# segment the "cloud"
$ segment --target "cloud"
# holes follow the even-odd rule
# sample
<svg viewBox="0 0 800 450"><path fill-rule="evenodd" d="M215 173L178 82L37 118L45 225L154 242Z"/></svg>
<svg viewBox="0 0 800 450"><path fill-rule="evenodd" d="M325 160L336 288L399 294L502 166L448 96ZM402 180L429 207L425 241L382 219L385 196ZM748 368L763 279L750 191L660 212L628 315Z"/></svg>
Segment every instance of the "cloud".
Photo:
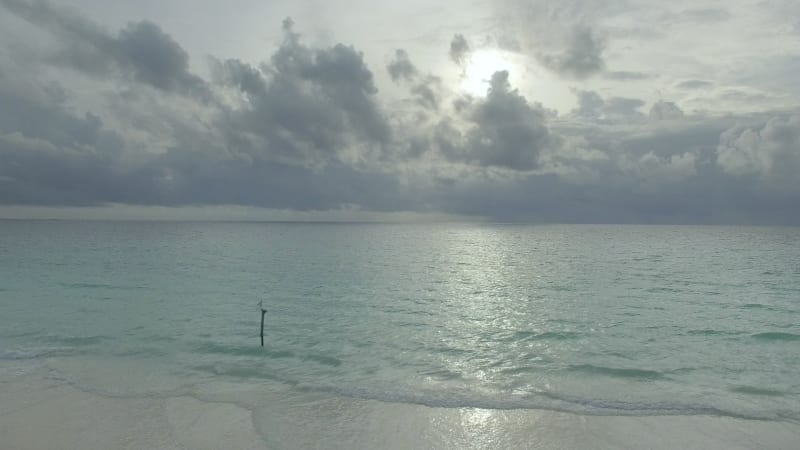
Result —
<svg viewBox="0 0 800 450"><path fill-rule="evenodd" d="M764 0L757 5L762 8L777 22L777 26L774 26L774 29L779 30L784 29L791 33L800 35L800 4L793 0Z"/></svg>
<svg viewBox="0 0 800 450"><path fill-rule="evenodd" d="M571 113L577 117L599 121L608 121L640 119L644 117L639 109L644 106L645 102L639 99L619 97L612 97L604 100L599 94L593 91L577 91L576 94L578 98L578 107Z"/></svg>
<svg viewBox="0 0 800 450"><path fill-rule="evenodd" d="M540 64L561 76L570 79L583 80L603 72L607 69L606 54L613 29L609 24L621 13L635 9L628 1L614 0L603 2L594 2L583 0L544 0L533 2L525 0L499 0L493 4L499 20L503 25L504 34L514 38L520 43L522 52L536 58ZM627 75L636 77L635 72L617 74L622 78Z"/></svg>
<svg viewBox="0 0 800 450"><path fill-rule="evenodd" d="M411 61L407 52L402 49L397 49L395 53L395 57L387 66L387 70L392 80L396 82L401 80L410 81L417 75L418 71Z"/></svg>
<svg viewBox="0 0 800 450"><path fill-rule="evenodd" d="M760 128L741 126L734 127L721 134L717 154L717 162L726 173L738 176L754 175L760 178L763 184L771 188L780 189L800 188L797 175L800 170L800 114L784 117L772 117Z"/></svg>
<svg viewBox="0 0 800 450"><path fill-rule="evenodd" d="M353 150L378 151L391 139L391 127L375 97L377 93L372 73L367 67L361 54L352 47L338 44L328 48L312 48L303 44L300 36L287 27L282 44L270 61L257 68L236 60L218 63L215 69L218 79L247 95L242 102L225 112L223 121L218 125L229 138L229 144L256 158L263 158L313 165L360 156L347 153Z"/></svg>
<svg viewBox="0 0 800 450"><path fill-rule="evenodd" d="M391 211L413 209L402 185L392 175L361 170L333 159L321 167L313 167L291 160L287 162L277 160L268 153L277 150L266 147L253 147L241 137L223 129L225 123L215 123L210 131L201 126L180 132L173 130L174 144L163 153L151 153L132 146L99 118L90 114L81 117L62 104L53 102L38 105L28 97L14 98L4 95L0 100L0 175L5 180L0 188L0 204L57 205L81 206L110 204L149 205L248 205L301 211L339 209L349 205L376 211ZM39 118L39 123L26 124L24 118L29 114ZM12 119L17 114L23 116L16 122Z"/></svg>
<svg viewBox="0 0 800 450"><path fill-rule="evenodd" d="M605 78L616 81L630 81L645 80L653 78L653 76L649 74L641 72L625 71L614 71L610 72L607 72L604 74Z"/></svg>
<svg viewBox="0 0 800 450"><path fill-rule="evenodd" d="M71 96L57 85L41 84L26 78L25 67L5 66L0 70L0 175L5 180L0 191L0 204L97 205L114 203L162 205L235 204L302 210L339 208L351 204L374 210L404 210L410 207L396 178L379 170L358 168L366 160L377 161L391 138L391 128L375 98L377 90L362 55L351 47L339 44L326 48L307 48L287 23L284 42L268 62L256 67L237 60L215 61L213 69L216 84L209 84L225 102L212 104L163 102L146 91L125 91L106 94L114 109L103 109L109 120L94 114L78 114L66 101ZM160 118L156 121L144 121L142 129L130 126L140 113ZM107 71L104 79L113 83L129 76L121 71ZM157 149L136 145L139 139L161 143ZM120 131L112 130L113 123L122 121ZM130 97L120 102L116 96Z"/></svg>
<svg viewBox="0 0 800 450"><path fill-rule="evenodd" d="M95 147L78 146L70 147L59 147L42 138L29 138L18 132L9 134L0 134L0 159L4 166L0 171L7 180L14 180L0 189L0 204L65 205L91 205L114 201L134 204L159 202L160 198L154 183L158 176L158 170L146 167L123 167L119 158L107 145L116 143L113 135L99 136Z"/></svg>
<svg viewBox="0 0 800 450"><path fill-rule="evenodd" d="M387 66L387 70L393 82L397 82L401 81L410 82L416 82L410 87L410 92L414 97L416 103L426 109L434 111L438 111L442 88L441 83L441 78L431 74L423 76L418 70L411 60L408 54L405 50L399 49L395 51L395 57Z"/></svg>
<svg viewBox="0 0 800 450"><path fill-rule="evenodd" d="M204 82L189 71L189 57L185 50L154 23L145 21L130 23L115 36L110 34L97 24L66 8L57 7L43 0L30 3L22 0L0 0L0 4L10 12L52 34L57 38L58 48L52 57L53 61L81 72L102 77L114 68L137 82L149 85L159 90L204 97L209 95Z"/></svg>
<svg viewBox="0 0 800 450"><path fill-rule="evenodd" d="M452 129L448 131L460 140L460 144L454 143L455 139L451 138L445 148L445 155L452 160L461 160L487 167L495 167L520 171L525 171L537 168L539 164L539 155L543 150L557 144L557 138L552 136L547 126L547 112L538 104L530 104L516 89L512 89L508 80L508 71L495 72L492 77L487 97L470 105L463 111L469 128L463 135Z"/></svg>
<svg viewBox="0 0 800 450"><path fill-rule="evenodd" d="M465 60L466 56L469 52L470 48L469 44L466 39L462 34L456 34L451 41L449 53L450 57L455 63L459 64L463 64Z"/></svg>
<svg viewBox="0 0 800 450"><path fill-rule="evenodd" d="M714 83L709 81L703 80L693 79L691 80L686 80L679 83L675 86L679 89L685 90L708 89L714 87Z"/></svg>
<svg viewBox="0 0 800 450"><path fill-rule="evenodd" d="M578 108L573 112L579 116L590 117L598 116L605 104L605 102L599 94L593 91L577 91L578 103Z"/></svg>
<svg viewBox="0 0 800 450"><path fill-rule="evenodd" d="M425 108L436 111L438 110L441 96L441 78L432 75L429 75L412 88L411 92L415 95L418 103Z"/></svg>
<svg viewBox="0 0 800 450"><path fill-rule="evenodd" d="M43 85L23 79L15 80L11 73L0 73L0 176L7 180L0 189L0 204L60 205L88 205L111 201L134 203L159 201L153 180L158 177L158 168L147 166L127 152L123 136L107 128L101 118L91 113L77 114L67 105L64 94L50 85Z"/></svg>
<svg viewBox="0 0 800 450"><path fill-rule="evenodd" d="M732 16L728 10L716 8L697 8L695 9L688 9L675 13L665 14L662 18L663 21L681 21L679 22L691 21L703 23L718 22L729 20Z"/></svg>
<svg viewBox="0 0 800 450"><path fill-rule="evenodd" d="M693 153L687 152L682 154L660 157L651 151L642 156L633 162L625 165L626 171L630 172L643 179L653 183L674 183L682 181L697 174L696 168L697 158Z"/></svg>
<svg viewBox="0 0 800 450"><path fill-rule="evenodd" d="M683 111L673 102L660 100L653 104L649 113L650 119L654 121L673 120L678 120L684 117Z"/></svg>
<svg viewBox="0 0 800 450"><path fill-rule="evenodd" d="M197 89L203 86L202 81L197 77L189 73L188 56L181 46L174 41L170 36L162 32L158 26L150 22L139 22L130 24L120 31L119 35L115 42L115 47L119 52L116 60L121 68L129 70L137 81L150 85L162 90L182 90L188 88Z"/></svg>
<svg viewBox="0 0 800 450"><path fill-rule="evenodd" d="M607 115L625 117L629 118L632 117L639 117L643 115L639 110L646 103L640 99L620 97L611 97L606 102L604 111Z"/></svg>
<svg viewBox="0 0 800 450"><path fill-rule="evenodd" d="M539 54L539 59L544 65L562 75L578 79L583 79L602 71L606 66L603 54L606 45L605 39L592 29L588 27L578 26L573 29L568 40L566 48L558 52L545 53Z"/></svg>
<svg viewBox="0 0 800 450"><path fill-rule="evenodd" d="M800 193L795 174L800 167L797 156L799 120L797 113L730 111L713 115L696 110L692 98L680 98L680 103L651 102L645 89L617 90L618 82L576 89L577 108L561 115L532 100L521 80L510 85L508 72L495 72L485 96L468 96L447 85L448 73L438 76L409 55L413 47L394 52L387 66L373 72L360 48L330 39L303 39L289 19L265 58L211 57L207 80L190 71L187 50L153 22L135 22L111 31L77 13L48 3L0 0L2 8L15 11L0 18L15 27L0 32L0 205L129 205L253 207L295 211L403 211L482 216L497 220L529 220L555 222L743 222L800 223L800 213L794 212ZM707 87L704 80L675 77L654 67L652 74L607 70L620 48L610 47L603 21L583 8L600 8L576 0L557 5L536 24L554 22L535 36L509 33L521 46L515 59L548 57L553 70L572 80L595 75L610 80L638 80L655 77L689 97ZM454 60L463 62L470 48L463 35L456 42ZM377 91L382 77L398 82L388 97ZM760 92L748 84L719 79L720 86L734 86L742 92ZM363 46L379 58L386 50Z"/></svg>

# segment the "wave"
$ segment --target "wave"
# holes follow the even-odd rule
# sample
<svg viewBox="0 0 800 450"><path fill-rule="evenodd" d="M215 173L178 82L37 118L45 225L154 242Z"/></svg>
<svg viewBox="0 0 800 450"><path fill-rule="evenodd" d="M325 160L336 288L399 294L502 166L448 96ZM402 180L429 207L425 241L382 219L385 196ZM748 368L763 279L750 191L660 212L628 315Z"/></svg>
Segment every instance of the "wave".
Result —
<svg viewBox="0 0 800 450"><path fill-rule="evenodd" d="M566 370L573 372L604 375L619 378L645 380L650 380L667 379L666 375L658 371L644 369L618 368L590 365L591 364L571 365Z"/></svg>
<svg viewBox="0 0 800 450"><path fill-rule="evenodd" d="M116 356L126 357L133 356L142 357L140 356L151 357L162 357L170 355L168 352L161 349L156 348L152 347L141 347L139 348L129 348L118 350L113 353Z"/></svg>
<svg viewBox="0 0 800 450"><path fill-rule="evenodd" d="M688 335L701 336L731 336L743 334L742 332L728 331L708 329L704 329L700 330L691 330L687 332Z"/></svg>
<svg viewBox="0 0 800 450"><path fill-rule="evenodd" d="M739 393L751 395L768 396L784 396L786 392L774 389L741 385L743 386L735 386L730 388L729 391Z"/></svg>
<svg viewBox="0 0 800 450"><path fill-rule="evenodd" d="M774 306L758 303L747 303L749 304L745 304L741 305L741 308L748 309L762 309L770 311L781 311L781 309L773 307Z"/></svg>
<svg viewBox="0 0 800 450"><path fill-rule="evenodd" d="M193 348L198 352L208 354L214 354L236 356L248 356L257 357L280 358L295 357L294 352L286 350L271 350L253 345L238 345L224 344L212 342L197 343Z"/></svg>
<svg viewBox="0 0 800 450"><path fill-rule="evenodd" d="M35 359L42 356L44 353L37 351L7 350L2 350L0 353L0 360L22 360Z"/></svg>
<svg viewBox="0 0 800 450"><path fill-rule="evenodd" d="M311 361L330 366L337 367L341 365L342 361L337 358L330 356L310 354L302 357L303 361Z"/></svg>
<svg viewBox="0 0 800 450"><path fill-rule="evenodd" d="M506 375L514 375L540 372L543 370L541 367L531 366L519 366L503 369L499 372Z"/></svg>
<svg viewBox="0 0 800 450"><path fill-rule="evenodd" d="M774 410L729 410L715 405L675 401L623 401L572 395L549 391L523 392L505 392L477 390L468 388L420 389L395 383L372 386L365 386L356 382L345 384L321 384L284 376L270 369L270 364L266 361L257 364L237 363L214 363L192 366L193 370L210 375L230 377L247 381L259 381L267 380L278 383L298 392L323 393L341 397L390 403L409 404L438 408L474 408L500 410L543 410L595 416L687 416L708 415L753 420L787 421L800 422L800 414L796 411ZM134 394L114 392L89 387L65 377L64 382L79 384L81 390L107 396L144 397L156 397L182 395L194 392L191 386L203 379L172 389ZM773 395L761 391L738 387L735 392L748 393L758 395ZM611 369L615 371L629 369Z"/></svg>
<svg viewBox="0 0 800 450"><path fill-rule="evenodd" d="M390 403L418 405L435 408L473 408L508 411L513 410L533 410L563 412L591 416L715 416L751 420L783 421L800 422L799 412L782 410L764 411L735 411L704 404L659 401L651 402L620 401L597 398L581 397L546 391L521 394L509 394L477 392L469 389L437 389L419 390L398 388L397 385L369 387L354 384L349 386L309 384L295 380L283 378L261 366L234 364L208 364L191 367L192 369L218 376L225 376L247 380L267 380L279 383L299 392L322 393L341 397ZM114 398L161 398L197 394L192 383L165 390L142 393L111 392L86 385L64 374L55 373L52 377L83 391Z"/></svg>
<svg viewBox="0 0 800 450"><path fill-rule="evenodd" d="M646 289L645 288L645 292L650 293L681 293L685 292L685 289L668 287L662 286L656 286L658 287L654 287Z"/></svg>
<svg viewBox="0 0 800 450"><path fill-rule="evenodd" d="M51 357L68 356L75 355L76 353L74 349L64 348L41 348L37 349L11 350L0 350L0 361L5 360L28 360Z"/></svg>
<svg viewBox="0 0 800 450"><path fill-rule="evenodd" d="M422 371L421 375L428 376L438 380L463 380L462 374L445 369L423 372Z"/></svg>
<svg viewBox="0 0 800 450"><path fill-rule="evenodd" d="M765 332L761 333L753 334L752 337L760 340L769 341L796 341L800 340L800 334L796 334L783 332Z"/></svg>
<svg viewBox="0 0 800 450"><path fill-rule="evenodd" d="M771 308L767 305L758 303L747 303L749 304L745 304L741 305L742 308L749 309L757 309L762 308L769 309Z"/></svg>
<svg viewBox="0 0 800 450"><path fill-rule="evenodd" d="M577 339L581 337L581 334L576 332L563 331L559 332L551 331L547 332L523 331L514 332L510 337L503 339L508 342L548 340L566 340Z"/></svg>
<svg viewBox="0 0 800 450"><path fill-rule="evenodd" d="M88 336L60 336L48 335L43 339L49 342L57 343L70 346L78 347L95 345L115 339L109 336L96 335Z"/></svg>
<svg viewBox="0 0 800 450"><path fill-rule="evenodd" d="M371 389L358 387L321 386L299 383L292 386L302 392L321 392L349 398L353 398L391 403L412 404L436 408L471 408L501 410L541 410L597 416L692 416L705 415L727 417L750 420L799 421L800 415L793 412L767 411L747 413L732 411L709 405L684 403L656 402L651 403L618 401L593 398L577 397L550 392L539 392L522 395L486 395L467 390L449 389L445 391L409 391L403 392L392 389Z"/></svg>
<svg viewBox="0 0 800 450"><path fill-rule="evenodd" d="M67 288L78 289L103 289L126 290L136 290L147 289L147 286L129 285L118 285L102 283L93 283L80 282L76 283L61 283L61 285Z"/></svg>
<svg viewBox="0 0 800 450"><path fill-rule="evenodd" d="M271 380L291 385L296 384L288 380L280 379L261 367L238 365L206 364L208 365L198 365L191 368L200 372L210 373L216 376L227 376L237 378Z"/></svg>
<svg viewBox="0 0 800 450"><path fill-rule="evenodd" d="M194 346L195 350L201 353L234 356L265 357L272 359L287 358L293 358L305 361L309 361L329 366L337 367L343 364L341 360L332 356L311 353L309 354L298 354L289 350L272 350L252 345L236 345L205 342Z"/></svg>

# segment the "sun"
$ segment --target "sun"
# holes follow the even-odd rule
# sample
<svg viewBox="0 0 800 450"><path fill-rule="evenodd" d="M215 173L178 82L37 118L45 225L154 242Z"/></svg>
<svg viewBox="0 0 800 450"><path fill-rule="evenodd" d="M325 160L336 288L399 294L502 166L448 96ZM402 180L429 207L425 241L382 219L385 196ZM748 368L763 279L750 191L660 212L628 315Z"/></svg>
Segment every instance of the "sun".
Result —
<svg viewBox="0 0 800 450"><path fill-rule="evenodd" d="M474 96L485 96L489 87L489 83L494 73L500 71L508 71L511 76L516 72L517 67L510 57L505 52L497 50L476 50L469 58L464 68L460 88L465 92Z"/></svg>

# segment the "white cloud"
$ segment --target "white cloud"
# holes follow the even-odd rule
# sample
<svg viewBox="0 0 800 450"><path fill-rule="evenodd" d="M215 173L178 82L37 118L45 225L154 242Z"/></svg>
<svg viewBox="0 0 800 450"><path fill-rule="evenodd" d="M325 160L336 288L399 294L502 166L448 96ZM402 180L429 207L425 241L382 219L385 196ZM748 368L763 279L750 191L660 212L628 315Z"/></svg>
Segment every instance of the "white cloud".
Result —
<svg viewBox="0 0 800 450"><path fill-rule="evenodd" d="M697 174L696 168L697 156L688 152L682 154L665 157L658 157L652 152L648 152L637 160L627 166L627 170L647 182L662 183L675 183Z"/></svg>
<svg viewBox="0 0 800 450"><path fill-rule="evenodd" d="M734 127L722 133L717 151L718 162L725 172L735 175L757 175L767 187L778 189L800 188L800 179L797 174L800 173L800 114L786 117L773 117L762 128Z"/></svg>

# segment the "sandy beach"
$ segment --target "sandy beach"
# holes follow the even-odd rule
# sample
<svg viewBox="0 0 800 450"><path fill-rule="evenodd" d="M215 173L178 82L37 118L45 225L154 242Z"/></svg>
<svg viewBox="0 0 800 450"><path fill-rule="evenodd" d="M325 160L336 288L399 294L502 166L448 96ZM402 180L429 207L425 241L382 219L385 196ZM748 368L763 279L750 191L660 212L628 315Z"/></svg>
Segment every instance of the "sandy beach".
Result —
<svg viewBox="0 0 800 450"><path fill-rule="evenodd" d="M0 448L17 450L36 449L130 449L393 448L504 448L559 449L600 448L793 449L800 440L799 424L703 416L662 416L640 417L589 416L537 410L495 410L468 408L439 408L338 397L329 394L309 393L278 385L253 386L230 383L209 383L197 386L191 393L137 398L111 397L88 392L49 376L47 369L42 367L5 378L0 385Z"/></svg>

